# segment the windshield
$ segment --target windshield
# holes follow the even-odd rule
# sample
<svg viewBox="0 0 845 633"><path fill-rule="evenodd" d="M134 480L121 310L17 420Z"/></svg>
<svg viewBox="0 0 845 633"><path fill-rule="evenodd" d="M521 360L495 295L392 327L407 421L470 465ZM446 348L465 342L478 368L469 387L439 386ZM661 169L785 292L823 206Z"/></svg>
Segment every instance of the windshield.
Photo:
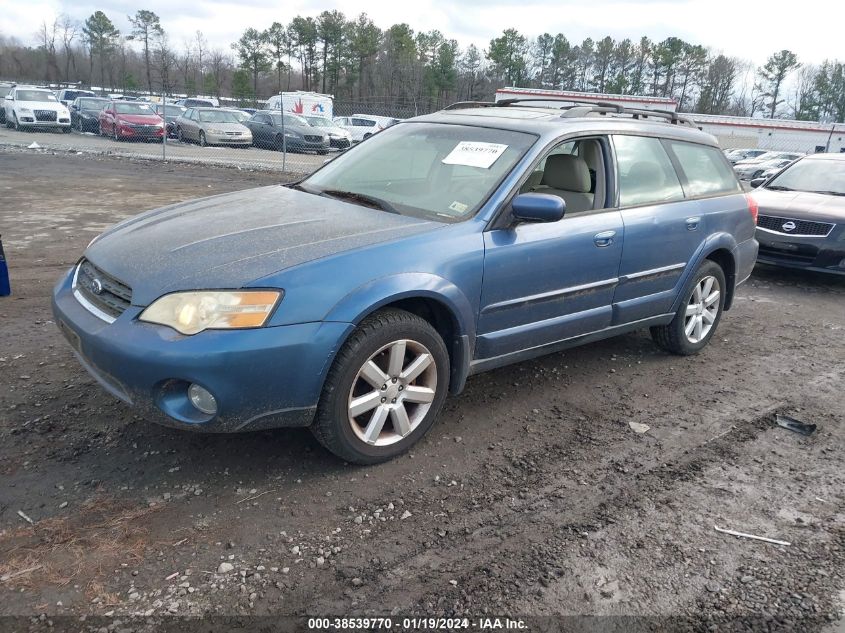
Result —
<svg viewBox="0 0 845 633"><path fill-rule="evenodd" d="M302 188L313 193L351 193L386 202L397 213L446 222L467 219L475 213L523 155L537 140L536 136L520 132L465 126L414 122L394 126L351 151L338 157L301 183Z"/></svg>
<svg viewBox="0 0 845 633"><path fill-rule="evenodd" d="M251 118L250 114L243 111L237 110L230 110L226 111L232 114L238 122L242 122L247 120Z"/></svg>
<svg viewBox="0 0 845 633"><path fill-rule="evenodd" d="M203 122L222 123L238 123L239 121L235 114L229 111L219 110L200 110L198 113L198 120Z"/></svg>
<svg viewBox="0 0 845 633"><path fill-rule="evenodd" d="M311 127L305 118L286 113L284 115L284 124L287 126L300 126ZM282 124L282 116L276 113L270 115L272 118L275 125L280 127Z"/></svg>
<svg viewBox="0 0 845 633"><path fill-rule="evenodd" d="M106 99L90 98L81 98L79 101L79 107L82 109L101 109L106 106L110 102Z"/></svg>
<svg viewBox="0 0 845 633"><path fill-rule="evenodd" d="M173 104L168 104L166 105L160 105L156 107L157 114L163 115L165 114L169 117L177 117L188 110L185 107Z"/></svg>
<svg viewBox="0 0 845 633"><path fill-rule="evenodd" d="M0 86L0 98L2 98L9 94L12 88L11 86Z"/></svg>
<svg viewBox="0 0 845 633"><path fill-rule="evenodd" d="M324 117L316 116L310 116L308 117L304 117L311 126L318 127L335 127L335 124L330 120Z"/></svg>
<svg viewBox="0 0 845 633"><path fill-rule="evenodd" d="M71 91L69 90L64 92L64 100L71 101L81 96L89 96L94 98L95 94L89 91Z"/></svg>
<svg viewBox="0 0 845 633"><path fill-rule="evenodd" d="M155 114L149 104L135 103L115 103L115 111L120 114L149 115Z"/></svg>
<svg viewBox="0 0 845 633"><path fill-rule="evenodd" d="M15 96L18 101L41 102L57 102L56 96L50 92L39 90L18 90Z"/></svg>
<svg viewBox="0 0 845 633"><path fill-rule="evenodd" d="M768 189L794 190L798 191L828 193L828 194L845 196L845 160L818 159L807 158L798 161L764 186Z"/></svg>

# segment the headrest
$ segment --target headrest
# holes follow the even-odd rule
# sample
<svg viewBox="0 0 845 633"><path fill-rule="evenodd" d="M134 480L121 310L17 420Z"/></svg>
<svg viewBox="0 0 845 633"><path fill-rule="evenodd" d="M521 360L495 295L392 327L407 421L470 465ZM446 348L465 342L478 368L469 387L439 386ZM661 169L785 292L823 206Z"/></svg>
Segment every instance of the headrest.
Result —
<svg viewBox="0 0 845 633"><path fill-rule="evenodd" d="M584 193L589 193L591 189L591 179L587 163L579 157L566 154L554 154L547 157L543 178L543 184L555 189Z"/></svg>

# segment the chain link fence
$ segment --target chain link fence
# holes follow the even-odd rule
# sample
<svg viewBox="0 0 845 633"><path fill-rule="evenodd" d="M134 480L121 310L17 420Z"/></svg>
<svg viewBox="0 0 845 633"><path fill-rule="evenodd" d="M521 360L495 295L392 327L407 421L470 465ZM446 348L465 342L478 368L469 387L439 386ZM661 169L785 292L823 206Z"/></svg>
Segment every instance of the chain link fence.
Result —
<svg viewBox="0 0 845 633"><path fill-rule="evenodd" d="M226 100L206 115L211 121L183 122L184 109L164 111L167 134L148 140L135 140L139 128L127 117L127 128L101 123L103 116L85 119L72 111L72 130L68 133L46 127L15 129L12 121L0 127L0 146L145 159L177 164L202 164L279 173L280 181L289 181L310 173L337 154L401 120L429 113L437 104L403 101L388 97L372 97L360 100L328 101L324 110L318 102L290 102L276 96L267 102L249 104ZM715 136L735 167L738 177L746 183L778 170L801 155L820 152L845 152L845 124L704 115L686 114L703 130ZM148 103L144 107L161 110L160 104ZM247 108L240 105L252 105L263 109ZM232 117L238 117L236 124L229 121Z"/></svg>
<svg viewBox="0 0 845 633"><path fill-rule="evenodd" d="M169 105L163 113L166 120L163 129L136 118L132 113L83 117L79 112L71 110L71 129L63 131L59 128L10 122L0 126L0 147L111 156L160 161L170 164L193 164L221 166L244 170L259 170L279 173L281 181L289 181L310 173L333 157L400 120L424 113L422 109L409 105L391 105L388 101L371 100L359 102L334 102L331 117L319 111L290 112L290 108L268 109L238 108L225 104L212 108L196 108L192 120L184 117L191 111ZM137 102L139 111L161 110L160 104Z"/></svg>

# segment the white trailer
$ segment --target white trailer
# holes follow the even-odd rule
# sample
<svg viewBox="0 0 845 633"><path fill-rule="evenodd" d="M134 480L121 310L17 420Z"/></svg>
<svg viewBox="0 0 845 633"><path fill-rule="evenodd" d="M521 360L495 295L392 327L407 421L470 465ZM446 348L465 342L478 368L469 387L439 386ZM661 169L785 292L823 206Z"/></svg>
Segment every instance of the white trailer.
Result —
<svg viewBox="0 0 845 633"><path fill-rule="evenodd" d="M284 92L270 97L264 105L264 110L282 111L301 115L322 116L333 119L333 96L313 92L297 91L294 92Z"/></svg>
<svg viewBox="0 0 845 633"><path fill-rule="evenodd" d="M762 149L808 153L829 152L838 153L845 152L845 124L825 123L779 119L771 119L694 114L689 115L703 130L715 136L723 149L736 148Z"/></svg>
<svg viewBox="0 0 845 633"><path fill-rule="evenodd" d="M601 102L612 103L627 107L654 110L663 110L675 112L678 106L677 101L671 98L661 97L651 97L635 95L627 95L556 90L507 87L496 90L495 101L499 101L516 98L531 99L540 99L540 101L532 102L531 105L541 106L560 107L560 102L565 100L584 101L590 103L597 103ZM548 102L542 101L546 97L550 98Z"/></svg>

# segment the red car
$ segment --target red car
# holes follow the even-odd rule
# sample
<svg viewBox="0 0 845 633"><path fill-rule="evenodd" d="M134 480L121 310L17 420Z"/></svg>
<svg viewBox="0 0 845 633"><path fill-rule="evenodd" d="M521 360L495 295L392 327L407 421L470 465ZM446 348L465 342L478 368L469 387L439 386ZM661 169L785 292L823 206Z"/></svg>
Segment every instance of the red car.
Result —
<svg viewBox="0 0 845 633"><path fill-rule="evenodd" d="M111 101L99 114L100 135L109 136L116 140L161 140L164 135L164 121L156 112L151 104L146 103L119 101Z"/></svg>

